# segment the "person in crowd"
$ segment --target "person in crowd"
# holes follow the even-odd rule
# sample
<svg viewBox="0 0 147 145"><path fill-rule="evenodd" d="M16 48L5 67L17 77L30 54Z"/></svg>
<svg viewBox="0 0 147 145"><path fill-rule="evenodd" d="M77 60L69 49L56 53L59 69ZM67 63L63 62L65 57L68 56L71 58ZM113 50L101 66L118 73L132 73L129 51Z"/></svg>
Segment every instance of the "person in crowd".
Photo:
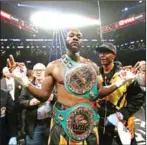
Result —
<svg viewBox="0 0 147 145"><path fill-rule="evenodd" d="M23 88L23 89L19 97L19 103L25 110L25 123L26 141L26 145L47 145L48 141L50 125L50 119L51 121L50 115L51 107L50 100L45 101L47 102L42 103L32 95L28 92L26 88ZM37 88L41 88L41 85L44 78L45 68L44 64L40 63L38 63L34 65L33 69L35 80L32 82ZM52 97L53 96L49 97L52 98Z"/></svg>
<svg viewBox="0 0 147 145"><path fill-rule="evenodd" d="M28 70L27 71L27 75L29 80L32 81L35 79L34 76L34 71L30 69Z"/></svg>
<svg viewBox="0 0 147 145"><path fill-rule="evenodd" d="M54 145L61 144L72 144L78 142L82 142L86 141L88 145L98 144L97 133L92 130L96 127L99 119L99 115L95 112L95 101L97 97L103 97L111 93L124 84L128 81L134 79L135 76L122 73L119 74L123 77L116 82L106 87L102 87L101 77L100 77L97 65L90 60L82 57L79 54L79 50L81 46L81 42L82 34L79 30L75 29L71 29L67 34L66 43L67 48L66 54L61 57L61 58L51 62L48 65L45 72L45 78L40 89L35 87L28 79L24 74L25 68L24 64L15 62L15 61L12 55L7 59L8 65L12 72L14 78L21 84L36 98L41 101L46 101L49 97L52 92L54 86L56 87L57 93L57 101L55 104L53 109L54 119L56 123L51 130L51 135L50 144ZM79 115L83 115L83 122L89 122L86 124L79 124L74 121ZM63 138L65 142L61 142L62 141Z"/></svg>
<svg viewBox="0 0 147 145"><path fill-rule="evenodd" d="M146 61L139 61L134 65L133 69L134 67L134 71L133 72L136 76L137 80L141 87L143 91L146 91Z"/></svg>
<svg viewBox="0 0 147 145"><path fill-rule="evenodd" d="M22 136L21 130L22 126L21 111L22 111L19 105L17 104L18 98L20 94L22 87L17 81L15 81L10 72L8 67L4 67L2 71L3 74L3 78L1 80L1 88L4 89L8 90L10 93L13 100L14 100L15 106L16 119L17 123L17 138L18 140L23 137Z"/></svg>
<svg viewBox="0 0 147 145"><path fill-rule="evenodd" d="M144 61L138 61L134 66L132 65L123 66L122 69L125 70L130 71L135 75L136 79L140 85L141 89L144 91L146 91L146 62Z"/></svg>
<svg viewBox="0 0 147 145"><path fill-rule="evenodd" d="M144 99L143 101L144 96L138 83L136 80L132 80L134 81L129 81L127 82L115 91L109 95L108 94L105 98L101 99L98 98L97 102L99 107L98 112L100 116L100 121L98 125L99 135L99 139L100 145L111 145L115 142L113 142L114 138L115 140L118 145L122 145L122 141L120 140L120 136L116 130L116 129L118 122L122 121L126 127L127 127L131 134L131 145L137 145L135 138L134 131L134 115L141 107L144 101ZM97 47L98 56L101 62L100 73L103 79L103 86L107 86L112 84L119 80L121 76L117 73L123 68L115 64L114 62L115 58L117 54L116 47L111 43L103 43L98 49ZM124 140L128 139L123 136Z"/></svg>
<svg viewBox="0 0 147 145"><path fill-rule="evenodd" d="M13 101L11 96L8 90L3 90L5 89L0 88L0 145L17 145L17 131L15 111L15 106L14 101Z"/></svg>
<svg viewBox="0 0 147 145"><path fill-rule="evenodd" d="M10 72L8 67L4 67L2 71L3 75L3 78L1 80L1 88L8 90L9 90L13 100L15 101L19 95L21 90L21 85L16 82L12 76Z"/></svg>
<svg viewBox="0 0 147 145"><path fill-rule="evenodd" d="M120 67L121 69L123 66L122 62L118 61L114 61L114 64Z"/></svg>

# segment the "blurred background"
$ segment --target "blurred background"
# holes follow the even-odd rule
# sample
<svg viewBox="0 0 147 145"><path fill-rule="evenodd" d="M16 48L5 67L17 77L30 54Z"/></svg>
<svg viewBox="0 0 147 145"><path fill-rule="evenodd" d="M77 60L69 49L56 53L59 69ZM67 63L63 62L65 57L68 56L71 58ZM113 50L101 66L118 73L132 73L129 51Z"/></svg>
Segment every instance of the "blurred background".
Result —
<svg viewBox="0 0 147 145"><path fill-rule="evenodd" d="M90 1L86 0L81 0L74 1L70 0L66 1L61 0L59 1L21 1L17 2L12 0L13 1L1 1L0 26L1 30L0 37L0 42L1 46L0 50L1 58L1 64L0 71L6 64L6 59L9 54L13 54L17 61L21 61L26 63L26 65L30 68L37 62L41 62L47 65L51 61L59 58L64 54L66 50L65 41L67 31L71 28L75 27L80 29L83 34L83 44L80 52L83 57L89 58L95 62L99 65L99 61L96 55L95 50L102 42L112 42L117 46L117 50L118 54L116 59L122 62L123 65L133 65L139 60L145 60L146 58L146 1L141 0L131 1L107 1L99 0L101 1L93 0Z"/></svg>
<svg viewBox="0 0 147 145"><path fill-rule="evenodd" d="M146 0L123 0L119 1L107 0L108 1L100 0L70 0L62 1L64 0L56 1L30 1L20 0L18 3L14 0L9 1L5 0L0 1L0 53L1 57L0 62L0 71L2 77L2 68L6 66L6 60L11 53L15 57L16 61L25 62L28 69L32 69L33 64L40 62L46 65L50 62L59 58L65 53L66 49L65 38L66 40L67 31L72 28L78 28L83 33L82 46L80 52L81 55L92 60L100 66L100 63L95 50L102 42L111 42L115 44L117 48L117 60L121 61L123 65L134 65L137 61L146 60ZM145 110L137 113L136 118L136 138L139 145L146 145Z"/></svg>

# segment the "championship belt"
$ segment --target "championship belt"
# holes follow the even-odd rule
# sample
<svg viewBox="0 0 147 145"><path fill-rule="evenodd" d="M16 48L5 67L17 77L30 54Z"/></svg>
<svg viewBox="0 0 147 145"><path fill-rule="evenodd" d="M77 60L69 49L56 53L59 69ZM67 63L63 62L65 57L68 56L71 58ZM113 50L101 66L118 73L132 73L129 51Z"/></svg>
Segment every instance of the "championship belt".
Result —
<svg viewBox="0 0 147 145"><path fill-rule="evenodd" d="M61 110L61 104L60 104L57 102L56 102L53 108L54 115L54 119L58 122L60 123L63 128L66 134L69 138L70 139L75 142L79 142L85 140L90 134L95 126L98 124L99 116L94 110L91 106L91 105L84 103L78 104L65 110Z"/></svg>
<svg viewBox="0 0 147 145"><path fill-rule="evenodd" d="M65 73L64 80L64 85L66 90L70 93L75 95L79 95L87 98L92 100L96 98L98 96L97 85L97 76L96 72L93 67L87 64L80 64L72 68Z"/></svg>

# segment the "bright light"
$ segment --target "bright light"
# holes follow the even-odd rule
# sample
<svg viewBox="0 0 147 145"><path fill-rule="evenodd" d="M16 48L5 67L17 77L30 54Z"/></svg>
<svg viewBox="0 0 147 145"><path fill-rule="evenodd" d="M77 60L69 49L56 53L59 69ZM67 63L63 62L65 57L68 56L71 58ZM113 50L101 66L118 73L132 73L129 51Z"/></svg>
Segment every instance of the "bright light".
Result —
<svg viewBox="0 0 147 145"><path fill-rule="evenodd" d="M142 0L140 0L139 3L142 3Z"/></svg>
<svg viewBox="0 0 147 145"><path fill-rule="evenodd" d="M127 7L123 10L127 11L129 9Z"/></svg>
<svg viewBox="0 0 147 145"><path fill-rule="evenodd" d="M54 29L67 28L82 27L87 26L100 25L100 21L95 19L92 19L78 15L74 14L64 14L60 12L49 12L44 11L35 13L31 16L31 22L36 26L41 28L50 29Z"/></svg>
<svg viewBox="0 0 147 145"><path fill-rule="evenodd" d="M0 13L0 15L8 19L10 19L11 16L9 16L11 15L1 10Z"/></svg>
<svg viewBox="0 0 147 145"><path fill-rule="evenodd" d="M133 41L131 42L130 43L130 44L134 44L136 42Z"/></svg>
<svg viewBox="0 0 147 145"><path fill-rule="evenodd" d="M125 11L129 10L128 9L126 6L123 10L122 8L122 12Z"/></svg>

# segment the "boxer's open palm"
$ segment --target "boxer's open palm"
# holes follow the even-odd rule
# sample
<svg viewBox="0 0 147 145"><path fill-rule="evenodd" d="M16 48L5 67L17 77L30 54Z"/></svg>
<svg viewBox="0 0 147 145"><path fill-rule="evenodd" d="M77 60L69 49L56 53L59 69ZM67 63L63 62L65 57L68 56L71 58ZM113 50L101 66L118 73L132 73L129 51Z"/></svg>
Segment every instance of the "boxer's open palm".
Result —
<svg viewBox="0 0 147 145"><path fill-rule="evenodd" d="M28 77L27 79L26 74L27 70L24 63L19 63L15 61L13 56L11 54L7 60L8 66L10 70L10 71L12 74L12 75L16 81L17 81L23 86L27 86L28 84Z"/></svg>
<svg viewBox="0 0 147 145"><path fill-rule="evenodd" d="M27 69L26 68L24 63L19 63L15 61L13 56L11 54L7 60L7 63L11 73L14 75L26 74ZM18 74L19 73L21 74Z"/></svg>

